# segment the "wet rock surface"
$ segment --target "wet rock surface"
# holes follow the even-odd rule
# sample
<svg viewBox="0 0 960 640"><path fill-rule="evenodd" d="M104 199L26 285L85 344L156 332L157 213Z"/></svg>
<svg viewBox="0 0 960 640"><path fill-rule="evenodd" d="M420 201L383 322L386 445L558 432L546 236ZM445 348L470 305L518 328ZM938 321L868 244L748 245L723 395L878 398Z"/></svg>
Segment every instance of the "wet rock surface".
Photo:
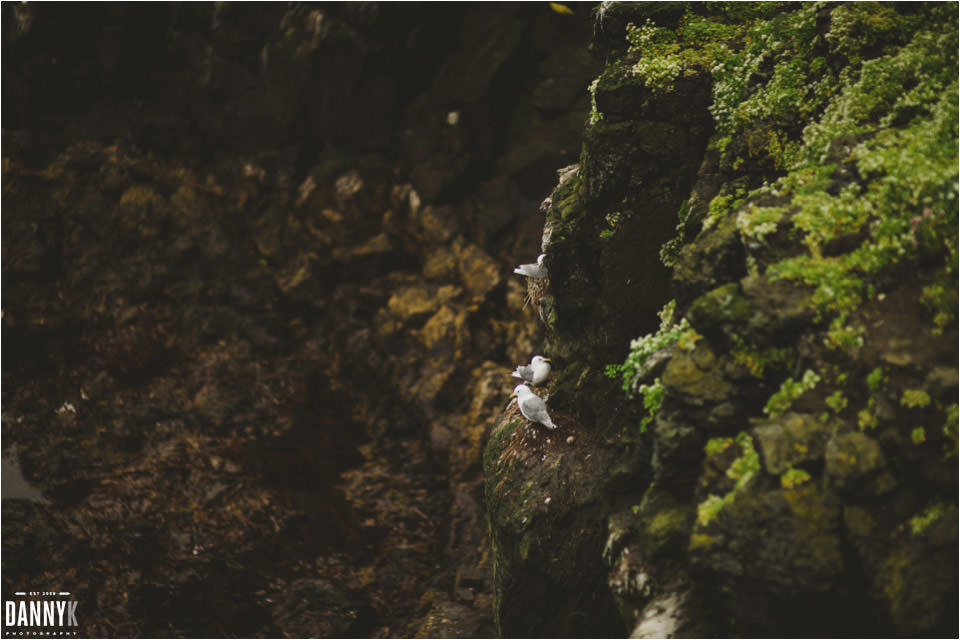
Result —
<svg viewBox="0 0 960 640"><path fill-rule="evenodd" d="M597 63L584 54L590 29L585 10L563 15L544 6L228 5L138 7L4 6L3 317L4 448L15 446L24 475L48 501L3 500L4 595L23 589L61 589L76 594L83 633L90 636L485 637L493 634L492 584L480 453L511 387L511 365L528 358L542 337L512 266L537 254L542 218L536 209L556 170L576 155Z"/></svg>

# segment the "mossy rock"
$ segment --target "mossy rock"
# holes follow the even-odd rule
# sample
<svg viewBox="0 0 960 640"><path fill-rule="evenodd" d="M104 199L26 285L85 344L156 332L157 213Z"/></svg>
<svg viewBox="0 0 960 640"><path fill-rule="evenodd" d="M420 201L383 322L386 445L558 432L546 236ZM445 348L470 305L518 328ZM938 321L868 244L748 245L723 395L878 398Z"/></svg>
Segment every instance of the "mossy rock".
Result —
<svg viewBox="0 0 960 640"><path fill-rule="evenodd" d="M778 476L792 468L822 460L826 443L830 436L828 428L810 415L790 412L755 427L753 431L757 441L765 469L770 474Z"/></svg>
<svg viewBox="0 0 960 640"><path fill-rule="evenodd" d="M625 632L606 582L606 570L601 559L604 536L602 504L606 480L604 471L615 464L614 450L598 446L593 436L568 414L551 412L559 430L551 431L525 421L513 406L501 418L484 453L484 471L491 538L495 588L494 617L499 632L506 636L581 636L594 632L609 635L621 635Z"/></svg>
<svg viewBox="0 0 960 640"><path fill-rule="evenodd" d="M881 495L894 489L898 483L888 469L886 459L878 442L862 433L851 432L834 435L826 446L826 475L832 485L842 491L868 497Z"/></svg>
<svg viewBox="0 0 960 640"><path fill-rule="evenodd" d="M711 348L699 341L692 352L678 351L667 364L661 379L668 394L681 395L693 405L717 404L726 400L734 393L734 386L724 375L720 363Z"/></svg>
<svg viewBox="0 0 960 640"><path fill-rule="evenodd" d="M693 299L729 282L738 280L747 274L745 252L736 223L735 216L727 216L718 222L714 228L700 234L693 243L681 250L674 268L673 279L678 295L677 299L678 307L682 309L689 305Z"/></svg>

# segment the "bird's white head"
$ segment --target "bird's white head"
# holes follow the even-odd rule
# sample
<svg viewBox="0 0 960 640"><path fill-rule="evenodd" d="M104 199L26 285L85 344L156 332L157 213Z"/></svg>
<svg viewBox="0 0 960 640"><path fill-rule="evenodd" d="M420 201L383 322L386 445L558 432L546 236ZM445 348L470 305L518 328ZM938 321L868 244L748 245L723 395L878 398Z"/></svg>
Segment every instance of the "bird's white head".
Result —
<svg viewBox="0 0 960 640"><path fill-rule="evenodd" d="M524 393L530 393L530 389L525 384L521 384L516 386L512 393L511 397L518 397Z"/></svg>
<svg viewBox="0 0 960 640"><path fill-rule="evenodd" d="M551 361L549 359L539 355L537 355L532 358L532 364L550 363Z"/></svg>
<svg viewBox="0 0 960 640"><path fill-rule="evenodd" d="M543 263L545 258L545 254L541 254L538 256L537 263L538 265L542 266Z"/></svg>

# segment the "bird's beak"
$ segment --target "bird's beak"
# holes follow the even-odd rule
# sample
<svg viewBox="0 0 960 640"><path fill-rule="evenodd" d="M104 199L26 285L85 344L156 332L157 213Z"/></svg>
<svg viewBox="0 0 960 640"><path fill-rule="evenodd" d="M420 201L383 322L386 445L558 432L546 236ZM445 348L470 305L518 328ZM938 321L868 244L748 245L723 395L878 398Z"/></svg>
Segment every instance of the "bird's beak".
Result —
<svg viewBox="0 0 960 640"><path fill-rule="evenodd" d="M510 398L514 398L518 395L515 393L511 393L510 396Z"/></svg>
<svg viewBox="0 0 960 640"><path fill-rule="evenodd" d="M548 363L552 364L552 360L549 358L544 358L544 360Z"/></svg>

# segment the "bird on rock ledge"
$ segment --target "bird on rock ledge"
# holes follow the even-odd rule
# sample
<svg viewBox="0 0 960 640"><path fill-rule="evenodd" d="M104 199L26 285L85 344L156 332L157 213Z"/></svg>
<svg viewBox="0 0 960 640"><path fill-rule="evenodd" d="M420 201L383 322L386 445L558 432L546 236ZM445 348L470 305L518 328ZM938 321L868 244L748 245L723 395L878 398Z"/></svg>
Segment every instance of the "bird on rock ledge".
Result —
<svg viewBox="0 0 960 640"><path fill-rule="evenodd" d="M551 369L551 361L539 355L535 355L532 359L529 365L521 365L516 368L512 374L513 377L522 379L526 382L536 385L540 384L549 376Z"/></svg>
<svg viewBox="0 0 960 640"><path fill-rule="evenodd" d="M543 399L536 395L524 383L516 386L512 395L517 398L517 402L521 413L524 417L532 422L539 423L552 430L558 428L551 419L548 413L546 403Z"/></svg>
<svg viewBox="0 0 960 640"><path fill-rule="evenodd" d="M520 265L514 269L514 273L528 277L535 278L542 278L547 276L547 270L543 263L545 258L545 254L540 254L536 263L524 264Z"/></svg>

